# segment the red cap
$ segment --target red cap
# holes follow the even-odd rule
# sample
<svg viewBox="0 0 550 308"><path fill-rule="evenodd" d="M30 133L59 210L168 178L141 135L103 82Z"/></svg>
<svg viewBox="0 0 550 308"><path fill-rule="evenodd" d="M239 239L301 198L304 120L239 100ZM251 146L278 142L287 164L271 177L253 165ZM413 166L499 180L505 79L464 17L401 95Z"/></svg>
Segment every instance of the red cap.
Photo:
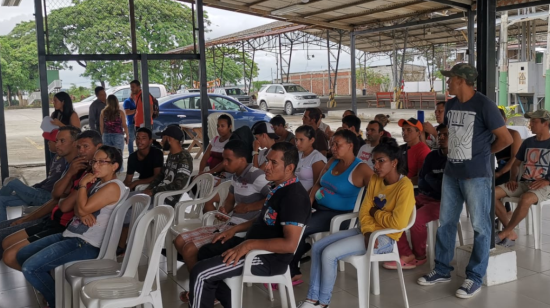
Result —
<svg viewBox="0 0 550 308"><path fill-rule="evenodd" d="M58 129L54 129L53 131L49 132L44 132L42 135L44 138L45 139L49 141L56 142L56 137L58 133Z"/></svg>

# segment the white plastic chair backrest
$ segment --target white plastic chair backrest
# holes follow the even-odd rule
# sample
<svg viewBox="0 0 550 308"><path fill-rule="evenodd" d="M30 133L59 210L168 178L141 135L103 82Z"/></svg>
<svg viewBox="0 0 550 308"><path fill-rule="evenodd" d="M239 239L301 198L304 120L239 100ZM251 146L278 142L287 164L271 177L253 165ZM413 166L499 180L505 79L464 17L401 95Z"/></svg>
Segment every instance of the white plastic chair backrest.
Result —
<svg viewBox="0 0 550 308"><path fill-rule="evenodd" d="M416 217L416 205L413 209L413 210L410 217L409 222L405 228L405 229L402 230L407 230L411 228L414 225Z"/></svg>
<svg viewBox="0 0 550 308"><path fill-rule="evenodd" d="M135 194L137 195L130 196L120 207L114 216L114 224L111 235L109 239L109 243L103 259L110 259L114 260L116 257L116 250L117 250L123 226L124 226L124 220L128 210L132 207L132 213L129 228L131 231L134 225L137 218L144 212L148 209L150 201L150 196L143 194Z"/></svg>
<svg viewBox="0 0 550 308"><path fill-rule="evenodd" d="M215 138L214 137L218 136L217 127L217 121L220 115L224 114L230 117L232 121L232 123L234 128L235 122L233 116L230 114L222 112L214 112L208 115L208 132L209 140L213 140Z"/></svg>
<svg viewBox="0 0 550 308"><path fill-rule="evenodd" d="M102 240L99 253L97 259L104 259L108 250L109 246L113 240L113 236L114 237L117 237L117 244L118 244L118 239L120 236L120 232L119 230L118 237L116 236L116 232L113 232L117 215L120 213L120 209L125 205L126 199L129 193L129 189L125 188L121 193L122 193L120 200L115 206L110 216L108 221L106 230Z"/></svg>
<svg viewBox="0 0 550 308"><path fill-rule="evenodd" d="M218 208L224 204L226 197L227 199L228 192L232 184L232 181L228 180L219 184L219 185L214 188L214 195L217 194L221 195L220 196L220 200L218 204Z"/></svg>
<svg viewBox="0 0 550 308"><path fill-rule="evenodd" d="M360 212L359 211L363 201L364 195L366 188L364 187L363 186L360 190L356 200L353 212L354 213ZM354 228L356 224L357 218L351 218L350 221L348 229L350 229Z"/></svg>
<svg viewBox="0 0 550 308"><path fill-rule="evenodd" d="M136 278L140 261L146 241L145 238L150 235L152 239L152 244L146 254L148 261L148 267L143 286L142 295L148 294L151 289L159 269L158 265L160 261L161 250L164 244L166 234L174 218L174 210L171 206L160 205L140 216L131 233L131 239L121 269L121 277Z"/></svg>
<svg viewBox="0 0 550 308"><path fill-rule="evenodd" d="M204 173L196 177L186 189L189 193L193 187L197 187L192 200L196 200L204 198L211 195L214 188L215 179L212 175L208 173ZM191 209L189 213L184 215L187 217L198 218L202 213L202 209L205 202L201 202L195 204ZM175 207L177 207L182 202L178 202ZM176 213L178 218L180 213Z"/></svg>

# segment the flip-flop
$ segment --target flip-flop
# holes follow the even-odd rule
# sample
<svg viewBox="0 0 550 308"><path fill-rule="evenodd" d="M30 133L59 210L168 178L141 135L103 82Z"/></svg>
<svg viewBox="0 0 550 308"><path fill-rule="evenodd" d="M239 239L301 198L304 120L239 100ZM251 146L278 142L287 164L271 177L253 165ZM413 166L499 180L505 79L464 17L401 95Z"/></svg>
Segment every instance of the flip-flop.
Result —
<svg viewBox="0 0 550 308"><path fill-rule="evenodd" d="M294 286L300 285L300 284L304 283L304 281L300 279L293 281L292 284Z"/></svg>

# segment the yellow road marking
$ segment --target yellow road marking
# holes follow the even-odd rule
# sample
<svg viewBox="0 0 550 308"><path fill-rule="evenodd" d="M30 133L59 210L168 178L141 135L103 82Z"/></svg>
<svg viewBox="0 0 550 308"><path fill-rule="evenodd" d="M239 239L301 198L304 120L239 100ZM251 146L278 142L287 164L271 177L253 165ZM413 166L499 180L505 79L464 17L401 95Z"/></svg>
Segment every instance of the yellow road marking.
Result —
<svg viewBox="0 0 550 308"><path fill-rule="evenodd" d="M27 137L25 137L26 140L39 150L43 150L44 148L44 146L42 145L40 145L35 142L29 138Z"/></svg>

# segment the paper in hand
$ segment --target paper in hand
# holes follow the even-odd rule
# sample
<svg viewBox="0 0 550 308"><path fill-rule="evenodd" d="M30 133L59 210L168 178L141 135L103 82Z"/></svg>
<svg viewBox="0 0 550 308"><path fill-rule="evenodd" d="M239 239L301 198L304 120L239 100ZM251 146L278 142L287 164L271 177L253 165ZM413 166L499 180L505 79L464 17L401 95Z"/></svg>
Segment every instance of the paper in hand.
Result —
<svg viewBox="0 0 550 308"><path fill-rule="evenodd" d="M49 116L45 116L47 117L44 117L42 122L41 124L41 128L44 132L48 132L48 133L54 130L59 128L59 126L55 125L54 126L51 122L53 119Z"/></svg>

